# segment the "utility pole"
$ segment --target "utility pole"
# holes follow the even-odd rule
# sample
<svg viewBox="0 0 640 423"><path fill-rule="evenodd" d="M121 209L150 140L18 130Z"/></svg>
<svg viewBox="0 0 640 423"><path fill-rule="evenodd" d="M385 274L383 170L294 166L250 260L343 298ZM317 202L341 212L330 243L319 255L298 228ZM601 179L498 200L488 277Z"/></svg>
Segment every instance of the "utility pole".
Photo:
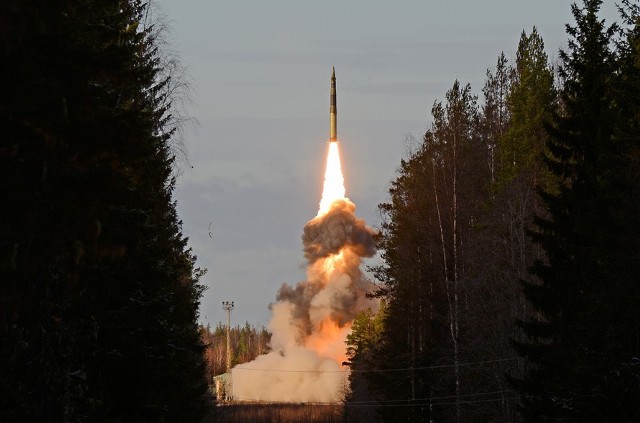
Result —
<svg viewBox="0 0 640 423"><path fill-rule="evenodd" d="M230 373L231 369L231 350L230 329L230 320L231 312L234 307L234 303L232 300L231 302L227 301L222 301L223 308L227 313L226 341L227 345L227 373Z"/></svg>
<svg viewBox="0 0 640 423"><path fill-rule="evenodd" d="M225 385L225 396L226 400L231 400L232 396L232 390L231 367L231 347L230 326L231 318L230 320L231 312L234 307L234 302L224 301L222 303L224 309L227 313L226 343L227 345L227 366L226 375L227 379Z"/></svg>

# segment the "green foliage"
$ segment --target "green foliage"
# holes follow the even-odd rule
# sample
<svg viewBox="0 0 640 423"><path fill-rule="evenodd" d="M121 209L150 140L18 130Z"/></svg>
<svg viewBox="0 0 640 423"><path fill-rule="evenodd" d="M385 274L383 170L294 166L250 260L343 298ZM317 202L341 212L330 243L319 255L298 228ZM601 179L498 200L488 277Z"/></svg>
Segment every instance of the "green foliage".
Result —
<svg viewBox="0 0 640 423"><path fill-rule="evenodd" d="M357 314L352 324L352 332L348 335L346 340L347 348L347 358L352 361L363 360L371 360L371 356L375 351L381 340L384 326L385 307L383 303L379 311L375 314L368 308Z"/></svg>
<svg viewBox="0 0 640 423"><path fill-rule="evenodd" d="M630 77L611 47L611 41L620 30L615 24L608 27L598 16L601 1L586 0L583 8L572 7L576 25L568 27L570 38L569 49L561 54L564 84L561 94L563 111L555 115L549 129L547 168L561 181L558 192L544 191L542 196L549 212L549 218L538 218L534 238L545 250L547 259L537 261L533 271L541 283L526 285L526 296L537 312L537 316L521 323L529 341L519 343L519 349L532 366L526 376L516 384L522 395L524 416L529 421L637 421L640 416L637 401L639 393L640 367L637 361L637 344L628 334L638 332L639 288L637 279L640 269L638 246L640 235L638 180L629 177L637 175L638 165L633 153L637 148L637 137L627 137L638 124L621 118L629 112L620 108L626 97L618 87ZM633 49L622 49L622 57Z"/></svg>
<svg viewBox="0 0 640 423"><path fill-rule="evenodd" d="M380 365L379 360L380 346L384 338L384 323L387 313L386 303L382 299L379 309L375 314L368 308L357 314L352 325L352 332L346 338L348 364L352 370L349 376L349 388L345 400L347 404L344 410L344 421L368 421L373 422L378 420L375 411L372 407L375 400L372 392L377 389L376 385L379 381L368 372ZM350 408L349 403L355 406ZM370 405L362 407L365 403Z"/></svg>
<svg viewBox="0 0 640 423"><path fill-rule="evenodd" d="M505 133L498 138L499 166L499 176L497 183L502 186L523 173L532 180L534 187L539 185L549 188L553 186L552 177L542 168L542 159L547 136L544 128L545 122L549 120L554 109L555 95L552 69L548 65L547 55L544 51L544 43L535 26L528 36L523 30L517 50L515 68L513 72L513 79L507 99L509 114L509 126Z"/></svg>
<svg viewBox="0 0 640 423"><path fill-rule="evenodd" d="M167 63L159 50L158 34L150 22L146 1L123 1L9 2L11 29L0 41L2 64L10 81L0 99L0 129L3 134L0 157L2 191L11 206L0 210L0 268L2 284L0 314L0 420L7 421L162 421L198 421L203 414L206 387L201 345L197 328L198 305L203 288L197 281L204 273L194 268L195 258L186 245L172 198L173 154L169 145L174 129L171 116L171 88L176 82L168 74Z"/></svg>
<svg viewBox="0 0 640 423"><path fill-rule="evenodd" d="M488 161L490 173L491 182L495 182L496 176L496 167L499 158L496 155L499 140L507 130L510 118L510 111L508 105L508 97L511 90L514 75L514 71L509 65L504 53L500 53L496 66L495 71L487 70L485 84L483 88L484 102L480 119L482 131L489 153Z"/></svg>
<svg viewBox="0 0 640 423"><path fill-rule="evenodd" d="M484 91L486 104L493 104L497 92L506 98L504 115L509 116L501 132L484 132L490 143L495 143L495 176L491 180L490 198L485 202L475 233L472 267L477 282L470 286L468 295L482 303L486 310L471 310L469 332L462 340L491 357L514 357L515 353L510 340L520 341L524 338L515 321L526 319L533 313L523 294L522 282L535 279L527 272L536 260L544 259L544 250L528 236L536 215L545 216L547 211L536 191L542 187L551 191L557 190L558 181L544 166L545 144L548 138L545 128L558 103L552 70L548 63L543 41L534 26L530 34L523 31L520 38L514 65L504 70L503 58L498 60L496 74L509 75L506 92L497 89L494 79L488 78ZM523 372L522 362L512 360L494 366L493 382L482 375L472 377L483 390L508 391L512 388L504 376L519 377ZM485 106L483 120L490 122L497 119ZM511 419L516 417L510 409L501 419Z"/></svg>

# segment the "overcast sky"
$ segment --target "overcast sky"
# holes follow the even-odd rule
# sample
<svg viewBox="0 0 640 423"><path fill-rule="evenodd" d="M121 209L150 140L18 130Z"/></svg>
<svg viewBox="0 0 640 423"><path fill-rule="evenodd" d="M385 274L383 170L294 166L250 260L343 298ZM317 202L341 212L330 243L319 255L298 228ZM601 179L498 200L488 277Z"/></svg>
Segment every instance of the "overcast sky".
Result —
<svg viewBox="0 0 640 423"><path fill-rule="evenodd" d="M329 85L332 65L336 67L338 102L338 129L348 196L357 204L357 214L375 228L380 222L377 205L387 199L387 189L405 152L407 134L420 140L431 120L429 111L435 100L442 99L456 78L480 94L487 68L494 67L501 50L512 60L522 31L537 26L551 60L556 60L558 49L566 46L565 23L572 22L570 2L558 0L318 1L156 0L169 26L169 48L180 57L188 69L192 103L186 111L199 122L184 134L189 163L182 162L176 193L178 210L200 266L209 269L203 280L208 288L201 302L201 321L215 324L226 319L220 303L225 300L236 301L231 323L267 324L270 315L268 307L281 283L295 283L304 279L304 263L300 240L304 223L316 215L321 193L323 167L329 133ZM613 1L604 6L603 17L616 18Z"/></svg>

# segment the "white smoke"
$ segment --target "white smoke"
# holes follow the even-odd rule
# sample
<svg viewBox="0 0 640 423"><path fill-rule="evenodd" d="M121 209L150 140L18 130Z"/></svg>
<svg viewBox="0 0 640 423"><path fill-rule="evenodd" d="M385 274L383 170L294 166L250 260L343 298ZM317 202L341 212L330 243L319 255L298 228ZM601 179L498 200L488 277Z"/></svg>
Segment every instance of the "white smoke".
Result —
<svg viewBox="0 0 640 423"><path fill-rule="evenodd" d="M375 252L373 232L364 221L355 217L355 205L345 197L333 202L328 212L309 221L304 228L303 241L305 257L308 261L307 280L292 286L285 284L279 290L276 302L271 305L272 317L267 327L272 334L270 346L272 351L251 362L239 365L232 369L232 386L234 398L238 400L252 400L282 402L335 402L340 400L347 382L348 369L342 366L346 349L345 340L350 331L351 323L358 312L374 305L366 296L373 286L363 276L359 268L362 257L371 257Z"/></svg>

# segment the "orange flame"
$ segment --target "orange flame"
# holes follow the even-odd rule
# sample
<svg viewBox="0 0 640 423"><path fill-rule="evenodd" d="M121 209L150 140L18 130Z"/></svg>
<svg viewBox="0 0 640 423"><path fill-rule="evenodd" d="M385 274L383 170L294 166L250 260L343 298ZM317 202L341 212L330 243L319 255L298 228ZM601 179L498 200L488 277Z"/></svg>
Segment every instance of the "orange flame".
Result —
<svg viewBox="0 0 640 423"><path fill-rule="evenodd" d="M305 347L317 352L319 356L332 359L340 365L347 360L345 343L347 335L351 332L351 324L350 322L341 327L328 316L318 325L319 327L305 340Z"/></svg>

